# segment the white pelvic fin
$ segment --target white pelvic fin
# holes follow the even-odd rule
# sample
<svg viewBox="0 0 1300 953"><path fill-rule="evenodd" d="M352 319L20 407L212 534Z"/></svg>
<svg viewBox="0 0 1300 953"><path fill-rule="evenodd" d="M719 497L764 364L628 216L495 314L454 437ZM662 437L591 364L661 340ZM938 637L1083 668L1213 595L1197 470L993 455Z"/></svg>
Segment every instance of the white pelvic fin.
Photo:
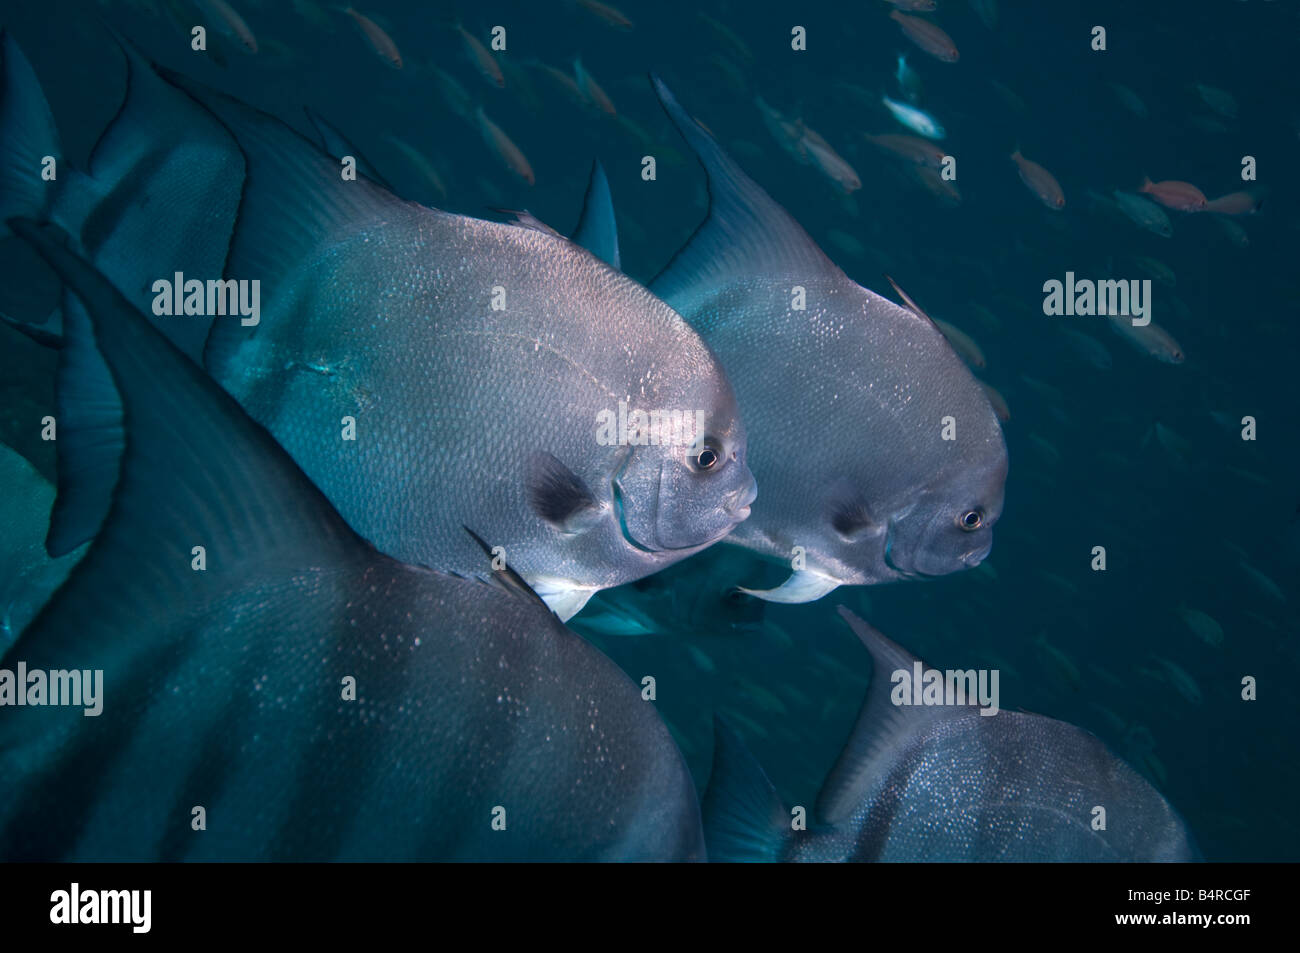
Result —
<svg viewBox="0 0 1300 953"><path fill-rule="evenodd" d="M809 570L794 571L789 578L777 588L758 591L740 587L740 591L767 601L782 603L802 603L815 601L840 586L840 582L822 574Z"/></svg>
<svg viewBox="0 0 1300 953"><path fill-rule="evenodd" d="M599 589L594 587L581 586L571 579L540 575L542 576L524 576L525 580L534 591L561 620L566 622L580 611Z"/></svg>

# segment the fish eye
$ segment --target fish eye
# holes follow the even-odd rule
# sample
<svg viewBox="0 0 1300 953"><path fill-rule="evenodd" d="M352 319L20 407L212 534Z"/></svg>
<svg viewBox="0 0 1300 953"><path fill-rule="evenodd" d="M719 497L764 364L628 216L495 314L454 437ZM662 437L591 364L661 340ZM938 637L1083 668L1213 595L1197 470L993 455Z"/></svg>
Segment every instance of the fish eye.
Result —
<svg viewBox="0 0 1300 953"><path fill-rule="evenodd" d="M693 468L699 471L707 471L715 467L721 459L720 453L712 446L706 443L701 446L697 451L688 451L688 458Z"/></svg>
<svg viewBox="0 0 1300 953"><path fill-rule="evenodd" d="M958 519L958 525L963 530L969 532L979 529L983 523L983 514L977 509L972 509L961 515Z"/></svg>

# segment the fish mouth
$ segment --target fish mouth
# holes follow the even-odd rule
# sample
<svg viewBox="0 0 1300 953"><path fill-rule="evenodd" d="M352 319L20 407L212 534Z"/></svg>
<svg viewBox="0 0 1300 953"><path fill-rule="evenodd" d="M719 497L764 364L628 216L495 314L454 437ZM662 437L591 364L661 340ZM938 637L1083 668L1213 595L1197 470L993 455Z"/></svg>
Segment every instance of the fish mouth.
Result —
<svg viewBox="0 0 1300 953"><path fill-rule="evenodd" d="M724 505L725 512L734 518L733 526L749 518L751 514L751 505L757 497L757 481L751 476L746 486L736 490L731 494Z"/></svg>

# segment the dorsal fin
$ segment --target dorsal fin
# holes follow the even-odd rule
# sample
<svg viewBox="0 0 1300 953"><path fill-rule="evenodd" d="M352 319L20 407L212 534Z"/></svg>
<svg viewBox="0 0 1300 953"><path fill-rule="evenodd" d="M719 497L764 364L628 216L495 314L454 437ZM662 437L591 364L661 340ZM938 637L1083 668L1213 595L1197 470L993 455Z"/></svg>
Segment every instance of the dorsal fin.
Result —
<svg viewBox="0 0 1300 953"><path fill-rule="evenodd" d="M614 209L607 177L600 161L595 160L591 171L580 218L571 239L617 270L621 270L621 262Z"/></svg>
<svg viewBox="0 0 1300 953"><path fill-rule="evenodd" d="M677 310L687 313L692 298L732 284L738 276L791 277L827 273L843 275L796 221L735 163L704 128L681 107L671 92L658 76L651 76L654 88L667 114L695 152L707 174L710 205L708 216L689 240L651 284L651 290Z"/></svg>
<svg viewBox="0 0 1300 953"><path fill-rule="evenodd" d="M14 219L9 227L33 245L86 306L88 321L69 321L64 333L69 339L89 330L120 395L126 430L120 473L104 527L65 587L85 590L67 603L57 594L46 612L112 613L142 619L235 590L252 578L271 579L288 573L344 565L368 549L268 433L245 414L232 398L152 327L100 273L27 220ZM191 570L194 546L205 548L206 571ZM60 618L60 631L75 632L68 618ZM39 631L42 615L27 632Z"/></svg>
<svg viewBox="0 0 1300 953"><path fill-rule="evenodd" d="M942 330L931 316L924 312L897 283L892 277L887 274L884 276L903 303L905 308L929 324L942 334Z"/></svg>
<svg viewBox="0 0 1300 953"><path fill-rule="evenodd" d="M511 209L500 207L492 207L491 211L504 215L514 216L514 220L508 224L536 231L559 238L565 238L558 231L543 222L526 209Z"/></svg>
<svg viewBox="0 0 1300 953"><path fill-rule="evenodd" d="M339 162L278 119L166 69L159 72L205 107L233 134L244 155L247 171L224 275L232 279L259 279L262 301L275 301L280 308L289 308L297 293L291 280L300 263L334 239L353 235L366 223L376 223L412 206L364 177L344 181ZM239 349L257 329L236 320L215 320L203 356L204 365L219 379L223 379L229 366L237 364Z"/></svg>
<svg viewBox="0 0 1300 953"><path fill-rule="evenodd" d="M304 111L309 121L320 136L321 146L327 154L339 161L345 155L351 155L356 161L357 171L385 189L392 191L392 187L362 152L335 127L321 115L308 107L304 107Z"/></svg>
<svg viewBox="0 0 1300 953"><path fill-rule="evenodd" d="M855 810L876 778L881 758L896 749L905 738L944 716L946 711L941 707L897 707L891 700L891 673L898 670L911 672L918 659L884 636L842 605L838 610L872 656L873 668L866 699L848 741L827 778L818 799L817 811L820 818L831 825L841 821Z"/></svg>

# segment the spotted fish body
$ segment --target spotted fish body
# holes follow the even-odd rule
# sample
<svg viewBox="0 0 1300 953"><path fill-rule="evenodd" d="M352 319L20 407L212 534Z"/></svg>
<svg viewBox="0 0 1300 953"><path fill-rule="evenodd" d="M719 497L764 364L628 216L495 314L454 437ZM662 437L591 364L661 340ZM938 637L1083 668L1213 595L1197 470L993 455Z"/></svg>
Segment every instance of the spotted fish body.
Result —
<svg viewBox="0 0 1300 953"><path fill-rule="evenodd" d="M746 440L730 385L706 344L672 308L586 250L549 230L486 222L401 201L368 181L341 181L336 166L276 121L216 94L196 92L237 135L250 167L226 276L260 277L263 310L256 328L231 320L214 328L205 356L206 366L253 417L266 425L357 531L382 551L408 562L466 574L481 571L481 555L461 527L471 525L567 619L594 591L645 576L715 542L747 515L755 484L745 462ZM620 417L624 409L701 421L712 467L701 468L680 428L674 442L638 446L633 435L599 430L600 420ZM355 422L356 441L340 439L346 418Z"/></svg>
<svg viewBox="0 0 1300 953"><path fill-rule="evenodd" d="M817 820L804 832L791 831L789 818L762 771L724 725L718 736L713 779L704 805L710 854L715 860L780 860L790 862L896 861L1142 862L1199 860L1197 848L1179 816L1152 786L1087 731L1043 716L1005 710L987 716L972 706L894 706L892 671L911 671L918 660L844 609L840 610L874 658L872 682L857 725L817 801Z"/></svg>
<svg viewBox="0 0 1300 953"><path fill-rule="evenodd" d="M120 390L128 424L125 456L108 519L86 557L5 659L25 661L28 670L102 669L102 712L88 718L79 707L6 707L0 720L0 859L13 860L699 859L702 842L692 780L664 724L615 664L570 632L507 571L486 582L404 565L376 552L350 530L284 452L211 381L170 347L88 266L29 225L20 228L87 302L94 329L71 311L68 336L92 334ZM205 569L191 568L196 539L205 546ZM193 807L204 807L206 829L192 829Z"/></svg>
<svg viewBox="0 0 1300 953"><path fill-rule="evenodd" d="M989 718L969 709L913 737L848 817L829 831L790 843L786 861L1152 862L1194 859L1188 836L1176 814L1138 773L1114 756L1096 737L1081 729L1043 716L1005 711ZM1106 809L1107 831L1094 831L1091 826L1097 805Z"/></svg>
<svg viewBox="0 0 1300 953"><path fill-rule="evenodd" d="M656 79L659 99L708 172L711 201L710 216L650 287L696 327L724 363L745 413L750 461L762 492L752 514L727 540L788 563L801 554L806 564L778 589L755 594L774 601L807 602L842 584L873 584L919 575L939 575L977 564L991 548L991 528L1001 512L1007 463L1005 445L996 416L978 383L932 322L856 284L828 259L789 215L758 187ZM972 512L975 526L963 530L959 520ZM944 439L945 418L951 418L953 440Z"/></svg>

